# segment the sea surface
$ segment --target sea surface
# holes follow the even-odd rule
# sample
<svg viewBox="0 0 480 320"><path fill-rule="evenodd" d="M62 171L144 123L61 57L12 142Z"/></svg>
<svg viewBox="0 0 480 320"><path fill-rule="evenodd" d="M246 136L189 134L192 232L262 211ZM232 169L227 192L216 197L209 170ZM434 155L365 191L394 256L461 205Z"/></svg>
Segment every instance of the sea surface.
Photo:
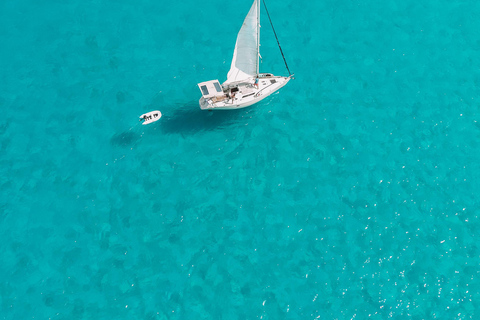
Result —
<svg viewBox="0 0 480 320"><path fill-rule="evenodd" d="M199 109L197 83L213 79L225 80L239 29L252 1L192 1L7 0L0 3L0 319L441 319L480 319L480 91L480 1L468 0L382 0L266 1L289 67L296 78L273 96L252 107L235 111L206 112ZM262 11L261 71L288 75L264 10ZM163 113L162 120L144 127L138 121L139 114L156 109Z"/></svg>

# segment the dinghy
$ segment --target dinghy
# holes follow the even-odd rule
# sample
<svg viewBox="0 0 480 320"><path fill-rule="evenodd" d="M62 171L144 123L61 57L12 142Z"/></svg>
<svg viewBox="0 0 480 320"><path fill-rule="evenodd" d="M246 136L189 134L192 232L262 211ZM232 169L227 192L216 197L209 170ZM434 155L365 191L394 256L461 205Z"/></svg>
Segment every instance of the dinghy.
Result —
<svg viewBox="0 0 480 320"><path fill-rule="evenodd" d="M160 119L162 115L160 111L156 110L157 111L153 111L143 114L139 117L140 119L139 121L145 120L144 121L142 124L142 125L146 125L154 122L159 120Z"/></svg>

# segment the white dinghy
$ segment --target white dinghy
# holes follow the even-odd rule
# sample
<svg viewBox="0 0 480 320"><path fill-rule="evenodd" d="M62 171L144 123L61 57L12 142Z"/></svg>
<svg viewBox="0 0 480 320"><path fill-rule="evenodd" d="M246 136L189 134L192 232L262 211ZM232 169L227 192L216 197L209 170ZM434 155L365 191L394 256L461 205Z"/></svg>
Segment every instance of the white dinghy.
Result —
<svg viewBox="0 0 480 320"><path fill-rule="evenodd" d="M145 120L144 121L142 124L142 125L146 125L154 122L159 120L160 119L162 115L160 111L157 110L153 111L143 114L139 117L140 119L139 121Z"/></svg>
<svg viewBox="0 0 480 320"><path fill-rule="evenodd" d="M217 80L213 80L200 83L198 85L202 93L199 103L202 110L227 110L243 108L250 106L262 100L286 85L293 77L289 70L280 45L279 47L285 62L289 76L275 76L270 73L259 73L260 45L260 0L254 0L253 4L250 9L238 34L230 70L229 70L226 81L222 84ZM268 9L266 11L269 18ZM276 38L275 29L274 32Z"/></svg>

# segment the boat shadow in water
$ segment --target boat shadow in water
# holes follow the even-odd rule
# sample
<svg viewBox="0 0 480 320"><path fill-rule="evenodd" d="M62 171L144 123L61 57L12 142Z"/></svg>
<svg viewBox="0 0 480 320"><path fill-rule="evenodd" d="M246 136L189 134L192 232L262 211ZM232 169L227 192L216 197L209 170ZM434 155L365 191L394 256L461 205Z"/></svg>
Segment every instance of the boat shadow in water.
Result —
<svg viewBox="0 0 480 320"><path fill-rule="evenodd" d="M217 111L206 111L199 108L198 103L189 103L180 106L176 109L165 113L161 120L162 121L161 128L163 132L170 133L191 134L203 131L208 131L222 129L230 125L239 124L243 118L247 118L247 113L250 113L253 109L247 110L245 109Z"/></svg>
<svg viewBox="0 0 480 320"><path fill-rule="evenodd" d="M110 140L110 143L115 146L126 147L127 147L131 146L135 144L140 140L141 136L141 134L131 131L127 131L120 133L114 134Z"/></svg>

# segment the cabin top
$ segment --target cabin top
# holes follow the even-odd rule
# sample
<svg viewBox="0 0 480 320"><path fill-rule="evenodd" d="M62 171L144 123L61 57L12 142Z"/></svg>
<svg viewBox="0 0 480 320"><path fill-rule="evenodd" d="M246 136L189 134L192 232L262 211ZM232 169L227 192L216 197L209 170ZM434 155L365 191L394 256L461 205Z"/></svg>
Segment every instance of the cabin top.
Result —
<svg viewBox="0 0 480 320"><path fill-rule="evenodd" d="M208 99L214 97L223 96L224 94L222 87L219 82L218 80L212 80L204 82L197 84L200 89L204 98Z"/></svg>

